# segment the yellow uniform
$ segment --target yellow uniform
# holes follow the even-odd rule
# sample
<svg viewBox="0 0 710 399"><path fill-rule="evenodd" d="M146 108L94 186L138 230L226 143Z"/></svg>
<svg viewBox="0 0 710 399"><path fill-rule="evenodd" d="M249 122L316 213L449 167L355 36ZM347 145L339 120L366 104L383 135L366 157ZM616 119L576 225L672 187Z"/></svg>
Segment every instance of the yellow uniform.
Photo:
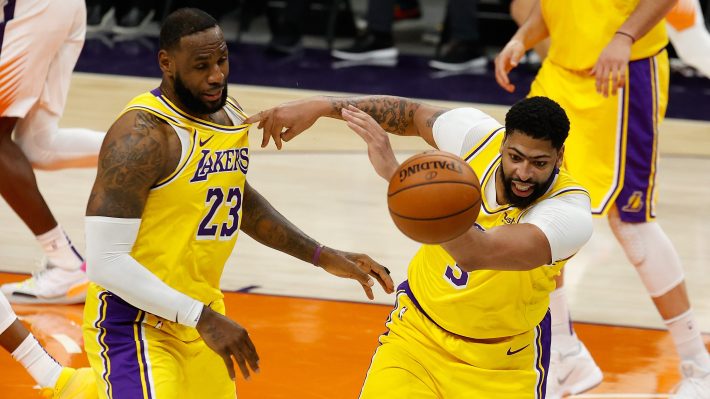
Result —
<svg viewBox="0 0 710 399"><path fill-rule="evenodd" d="M380 337L381 345L376 352L360 398L378 398L385 391L388 398L465 398L530 399L544 397L546 372L549 361L550 330L549 293L555 289L554 278L566 262L565 259L527 271L500 271L484 270L464 273L449 254L439 245L423 245L409 264L408 279L398 287L396 305L387 322L388 332ZM561 170L546 193L531 206L521 209L507 205L499 206L495 200L495 172L501 163L499 150L505 132L502 127L487 134L467 152L466 159L481 179L482 192L493 195L483 195L481 211L475 226L484 230L503 225L519 223L524 216L546 200L574 194L587 196L586 191L577 184L566 171Z"/></svg>
<svg viewBox="0 0 710 399"><path fill-rule="evenodd" d="M235 126L224 126L192 117L177 108L157 89L134 98L123 111L140 110L149 112L171 125L180 139L182 146L181 158L174 172L151 189L144 208L139 232L131 253L133 258L168 285L224 314L223 295L218 287L225 262L231 253L237 239L242 210L242 200L249 161L247 126L241 123L247 117L231 99L224 108ZM135 308L114 294L92 283L87 294L83 329L86 349L92 367L96 373L101 398L236 398L235 388L220 357L205 345L195 328L187 327Z"/></svg>
<svg viewBox="0 0 710 399"><path fill-rule="evenodd" d="M591 193L593 214L604 216L615 203L623 220L629 222L643 222L655 218L655 179L658 127L665 114L668 95L669 67L667 54L664 49L668 41L663 20L632 45L625 87L615 96L604 97L596 92L595 77L588 74L604 48L637 5L639 0L596 0L584 1L542 0L543 17L550 34L550 51L531 87L530 96L546 96L558 102L565 110L571 122L570 134L566 142L565 167Z"/></svg>

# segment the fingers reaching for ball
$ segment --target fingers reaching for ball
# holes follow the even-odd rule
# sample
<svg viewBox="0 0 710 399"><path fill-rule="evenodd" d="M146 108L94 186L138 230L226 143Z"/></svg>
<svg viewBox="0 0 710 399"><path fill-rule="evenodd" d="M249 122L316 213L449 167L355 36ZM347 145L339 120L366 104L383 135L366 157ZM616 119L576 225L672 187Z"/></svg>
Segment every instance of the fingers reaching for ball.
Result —
<svg viewBox="0 0 710 399"><path fill-rule="evenodd" d="M384 179L389 180L392 175L399 165L394 154L387 132L368 114L361 110L351 105L342 109L342 116L348 127L364 140L368 148L368 155L375 170Z"/></svg>

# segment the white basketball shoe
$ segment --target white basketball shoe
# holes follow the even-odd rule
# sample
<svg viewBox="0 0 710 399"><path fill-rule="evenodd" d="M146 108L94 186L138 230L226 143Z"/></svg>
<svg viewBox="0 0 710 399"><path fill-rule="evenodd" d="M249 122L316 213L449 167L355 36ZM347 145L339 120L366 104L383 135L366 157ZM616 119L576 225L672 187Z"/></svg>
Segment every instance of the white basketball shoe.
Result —
<svg viewBox="0 0 710 399"><path fill-rule="evenodd" d="M563 354L553 349L551 353L550 366L547 381L546 399L559 399L566 395L578 394L594 388L602 382L603 375L600 369L596 364L588 350L582 342L578 340L578 346L571 352Z"/></svg>
<svg viewBox="0 0 710 399"><path fill-rule="evenodd" d="M11 303L20 304L76 304L85 302L88 280L84 265L76 270L66 270L49 264L45 262L45 267L30 278L20 282L3 284L0 289Z"/></svg>
<svg viewBox="0 0 710 399"><path fill-rule="evenodd" d="M671 398L678 399L710 399L710 371L704 370L702 369L692 361L686 361L681 363L680 370L683 378L677 386L675 390L675 394Z"/></svg>

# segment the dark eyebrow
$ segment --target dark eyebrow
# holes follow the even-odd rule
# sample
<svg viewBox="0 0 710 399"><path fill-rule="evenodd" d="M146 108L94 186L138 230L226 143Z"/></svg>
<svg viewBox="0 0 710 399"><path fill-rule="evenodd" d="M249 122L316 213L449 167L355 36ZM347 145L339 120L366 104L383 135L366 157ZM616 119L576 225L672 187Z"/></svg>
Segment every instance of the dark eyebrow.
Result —
<svg viewBox="0 0 710 399"><path fill-rule="evenodd" d="M513 147L508 147L513 151L514 151L520 156L524 158L536 160L540 160L544 158L551 158L549 157L551 156L546 154L533 157L528 156L523 153L517 149Z"/></svg>

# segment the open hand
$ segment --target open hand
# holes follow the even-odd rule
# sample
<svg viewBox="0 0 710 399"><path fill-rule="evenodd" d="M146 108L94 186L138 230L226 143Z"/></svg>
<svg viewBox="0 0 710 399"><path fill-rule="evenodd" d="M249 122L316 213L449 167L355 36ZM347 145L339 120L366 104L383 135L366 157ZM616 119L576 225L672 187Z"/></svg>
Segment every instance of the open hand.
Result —
<svg viewBox="0 0 710 399"><path fill-rule="evenodd" d="M619 34L615 34L610 43L604 49L601 53L596 63L589 74L596 77L596 91L605 97L609 97L610 91L612 95L616 95L617 90L625 86L627 69L630 58L632 41L632 38Z"/></svg>
<svg viewBox="0 0 710 399"><path fill-rule="evenodd" d="M387 132L368 114L350 104L348 107L342 109L342 116L348 127L361 137L366 143L368 147L368 155L374 168L379 175L388 181L397 169L399 165L394 155Z"/></svg>
<svg viewBox="0 0 710 399"><path fill-rule="evenodd" d="M520 40L512 39L506 45L496 57L494 62L495 66L495 74L496 82L505 90L511 93L515 91L515 85L511 84L508 75L513 68L517 67L520 61L525 54L525 46Z"/></svg>
<svg viewBox="0 0 710 399"><path fill-rule="evenodd" d="M302 132L310 127L321 116L315 104L309 99L304 99L285 103L270 109L264 110L247 118L244 123L258 123L257 129L263 129L261 147L266 147L272 138L278 150L282 149L282 141L289 141Z"/></svg>
<svg viewBox="0 0 710 399"><path fill-rule="evenodd" d="M242 374L245 379L249 379L249 368L255 372L259 372L259 358L254 345L251 340L246 330L242 326L223 315L205 306L196 327L200 335L209 348L210 348L223 358L231 379L235 380L235 372L232 357L236 361Z"/></svg>
<svg viewBox="0 0 710 399"><path fill-rule="evenodd" d="M377 280L387 294L394 292L394 284L387 269L365 254L352 253L324 247L320 257L319 266L329 273L339 277L355 279L360 283L369 299L374 299L374 295L372 289L374 285L373 277Z"/></svg>

